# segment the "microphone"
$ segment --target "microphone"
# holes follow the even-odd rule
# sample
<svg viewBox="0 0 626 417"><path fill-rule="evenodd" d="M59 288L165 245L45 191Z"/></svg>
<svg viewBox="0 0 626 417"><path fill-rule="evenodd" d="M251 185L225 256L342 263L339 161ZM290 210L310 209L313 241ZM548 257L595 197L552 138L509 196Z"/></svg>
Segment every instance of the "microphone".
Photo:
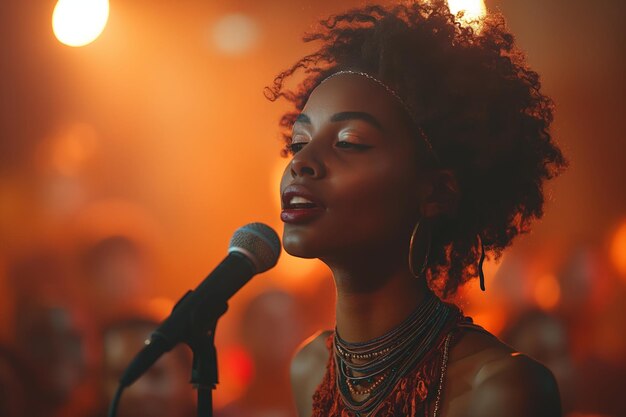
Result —
<svg viewBox="0 0 626 417"><path fill-rule="evenodd" d="M137 380L162 354L170 350L176 345L190 338L195 331L207 328L225 312L226 302L256 274L266 271L275 266L279 258L281 246L279 238L273 229L263 223L252 223L239 228L232 236L226 258L192 291L188 291L173 309L170 315L152 334L146 345L136 356L128 367L120 380L120 387L127 387Z"/></svg>

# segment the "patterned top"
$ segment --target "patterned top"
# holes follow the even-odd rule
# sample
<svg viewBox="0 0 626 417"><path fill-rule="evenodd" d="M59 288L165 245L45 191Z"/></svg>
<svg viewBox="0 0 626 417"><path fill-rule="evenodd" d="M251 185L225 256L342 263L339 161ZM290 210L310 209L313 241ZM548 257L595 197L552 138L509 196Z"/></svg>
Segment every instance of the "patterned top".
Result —
<svg viewBox="0 0 626 417"><path fill-rule="evenodd" d="M419 362L405 375L401 378L388 396L381 404L369 417L428 417L439 405L439 398L447 361L448 343L454 343L455 336L461 327L474 327L470 318L465 317L459 312L450 321L441 333L433 346ZM342 400L336 384L336 373L335 360L333 352L333 341L334 333L331 333L325 342L330 353L325 375L313 397L313 412L312 417L361 417L345 407Z"/></svg>

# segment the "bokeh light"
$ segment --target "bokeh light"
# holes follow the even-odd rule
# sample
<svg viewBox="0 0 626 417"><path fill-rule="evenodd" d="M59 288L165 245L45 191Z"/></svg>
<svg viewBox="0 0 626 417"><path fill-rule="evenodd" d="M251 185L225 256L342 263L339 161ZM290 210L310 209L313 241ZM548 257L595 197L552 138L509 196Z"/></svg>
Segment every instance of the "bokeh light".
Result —
<svg viewBox="0 0 626 417"><path fill-rule="evenodd" d="M536 304L543 310L551 310L558 304L561 294L560 286L556 276L549 274L544 274L536 280L533 293Z"/></svg>
<svg viewBox="0 0 626 417"><path fill-rule="evenodd" d="M82 123L74 123L63 130L52 139L49 158L49 163L55 171L63 175L71 176L77 174L84 164L94 153L97 147L97 133L94 127L88 124Z"/></svg>
<svg viewBox="0 0 626 417"><path fill-rule="evenodd" d="M611 258L613 263L615 267L619 273L622 279L626 280L626 221L624 221L617 230L614 235L612 240L611 247Z"/></svg>
<svg viewBox="0 0 626 417"><path fill-rule="evenodd" d="M87 45L97 39L104 29L108 20L109 14L109 0L59 0L54 9L52 17L52 23L53 31L58 40L62 43L69 46L76 47Z"/></svg>
<svg viewBox="0 0 626 417"><path fill-rule="evenodd" d="M229 14L219 19L213 28L212 39L214 44L221 52L232 55L238 55L247 52L254 47L258 40L259 36L259 32L258 27L254 20L242 14Z"/></svg>
<svg viewBox="0 0 626 417"><path fill-rule="evenodd" d="M284 100L267 102L262 89L304 54L312 52L320 43L301 43L302 34L314 28L321 17L363 4L354 0L342 3L306 2L114 2L103 0L55 0L51 2L5 2L6 58L2 72L6 94L0 169L0 273L0 339L10 347L24 315L16 314L38 301L27 291L22 299L14 296L12 272L23 256L53 247L55 259L68 264L66 304L84 306L84 313L103 318L127 299L141 301L159 320L169 314L173 303L225 256L226 244L237 226L263 220L281 235L279 180L288 159L277 157L282 144L277 121L291 106ZM564 141L572 168L549 189L544 218L533 226L533 233L518 237L499 262L485 261L486 292L480 291L478 278L467 283L453 300L478 324L503 338L528 310L557 321L568 331L568 347L577 373L564 380L577 383L568 416L614 416L626 414L583 406L582 400L611 406L613 391L624 379L626 334L621 321L626 307L626 195L619 192L626 170L620 139L623 102L615 86L623 72L616 43L622 14L614 1L590 13L584 2L542 7L526 2L486 2L482 0L449 0L450 9L464 25L477 29L488 8L505 15L520 48L527 52L559 110L552 131L557 141ZM269 402L268 393L287 393L289 388L267 383L265 377L284 373L276 368L261 368L252 348L242 342L242 325L253 323L244 313L262 291L279 290L290 294L303 317L275 303L280 324L286 323L299 341L319 329L333 329L336 293L330 270L321 261L293 257L283 251L276 268L254 279L231 299L229 312L220 319L216 341L221 381L215 393L215 409L254 397ZM129 239L146 257L140 262L109 261L118 300L112 301L80 265L85 250L115 234ZM275 337L270 352L288 362L292 355L279 350L287 337ZM55 278L47 288L34 287L38 293L62 294ZM257 374L263 376L264 389L248 390ZM301 76L295 75L285 86L294 89ZM70 401L84 403L87 396L74 394ZM35 332L34 341L53 343ZM91 47L73 48L95 40ZM84 375L98 376L87 368ZM580 31L581 20L589 30ZM52 275L52 268L38 275Z"/></svg>
<svg viewBox="0 0 626 417"><path fill-rule="evenodd" d="M220 385L221 395L216 397L218 407L222 406L235 399L242 394L246 387L250 382L254 373L254 361L244 346L238 344L234 344L223 348L218 357L218 368L228 370L227 372L220 373Z"/></svg>

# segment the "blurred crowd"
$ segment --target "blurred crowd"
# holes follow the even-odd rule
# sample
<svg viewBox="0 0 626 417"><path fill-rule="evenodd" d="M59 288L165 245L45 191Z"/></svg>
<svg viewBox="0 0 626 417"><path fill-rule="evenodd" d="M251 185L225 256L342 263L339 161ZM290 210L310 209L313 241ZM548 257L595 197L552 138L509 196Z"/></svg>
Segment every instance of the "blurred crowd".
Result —
<svg viewBox="0 0 626 417"><path fill-rule="evenodd" d="M112 235L84 245L70 254L48 247L37 248L7 261L2 279L10 306L0 347L0 415L4 417L104 417L123 371L173 305L153 297L150 281L151 267L144 248L128 236ZM625 338L622 322L626 316L626 294L624 281L612 278L612 273L589 250L577 249L567 254L555 278L559 293L555 302L549 306L530 301L519 292L520 266L524 261L506 258L490 283L493 297L505 299L505 306L493 304L485 317L502 318L500 325L492 328L504 341L548 366L558 379L566 415L572 417L626 417L626 403L620 397L626 375ZM237 321L236 337L241 347L220 357L220 376L224 379L238 378L243 383L235 396L216 408L217 417L295 417L289 389L289 360L294 350L321 322L309 319L325 315L332 306L332 285L328 285L325 294L304 294L273 288L262 291L247 301ZM162 357L146 374L124 392L118 413L119 417L188 417L196 414L196 393L189 383L193 353L182 344ZM319 297L328 297L328 302L320 304Z"/></svg>
<svg viewBox="0 0 626 417"><path fill-rule="evenodd" d="M13 307L7 324L10 331L5 335L0 352L0 413L3 417L58 416L88 417L104 416L123 370L162 318L158 308L142 301L150 292L146 257L139 245L125 236L110 236L87 246L70 256L51 247L34 249L7 264L3 280ZM187 385L191 355L181 346L165 356L123 396L119 416L166 416L181 417L193 415L194 407L192 391Z"/></svg>
<svg viewBox="0 0 626 417"><path fill-rule="evenodd" d="M166 317L174 303L154 296L150 282L150 261L143 248L128 237L117 235L104 238L69 255L51 248L33 250L9 263L2 279L12 306L0 346L0 417L105 417L123 371L161 321ZM293 417L289 389L288 367L290 356L305 335L296 298L281 290L268 290L256 296L247 305L236 333L244 347L238 354L228 354L226 364L231 369L219 369L225 380L232 379L231 372L245 383L235 399L215 410L218 416L258 416ZM186 345L180 345L160 358L136 383L123 392L118 412L119 417L184 417L196 415L196 393L191 384L192 352Z"/></svg>

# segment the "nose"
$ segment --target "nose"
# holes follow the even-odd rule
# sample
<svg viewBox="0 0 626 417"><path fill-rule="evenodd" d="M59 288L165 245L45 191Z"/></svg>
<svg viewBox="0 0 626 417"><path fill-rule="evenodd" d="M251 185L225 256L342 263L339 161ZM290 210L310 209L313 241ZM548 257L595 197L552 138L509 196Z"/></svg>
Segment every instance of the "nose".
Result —
<svg viewBox="0 0 626 417"><path fill-rule="evenodd" d="M290 173L293 178L307 176L316 179L322 178L325 174L326 170L324 164L315 151L315 145L311 142L293 156L292 160L290 163Z"/></svg>

